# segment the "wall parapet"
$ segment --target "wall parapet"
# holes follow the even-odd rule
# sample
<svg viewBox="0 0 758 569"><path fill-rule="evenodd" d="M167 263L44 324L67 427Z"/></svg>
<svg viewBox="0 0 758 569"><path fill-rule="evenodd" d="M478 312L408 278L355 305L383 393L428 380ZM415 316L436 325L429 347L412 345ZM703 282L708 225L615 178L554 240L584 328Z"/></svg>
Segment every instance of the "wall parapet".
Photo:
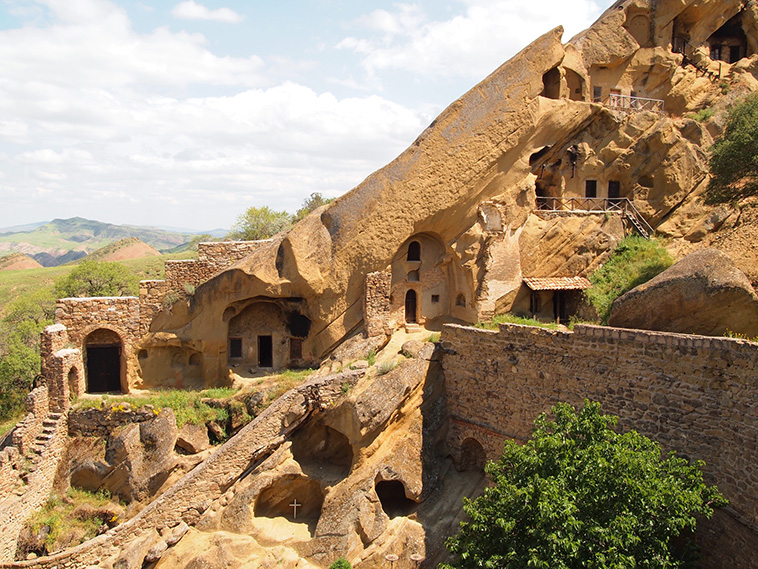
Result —
<svg viewBox="0 0 758 569"><path fill-rule="evenodd" d="M705 460L704 474L708 483L716 483L732 505L709 522L709 531L701 534L709 549L726 558L732 554L736 566L755 566L745 555L758 540L758 471L752 463L758 446L758 344L744 340L583 325L577 325L573 331L561 331L504 323L497 332L446 324L441 337L444 353L442 360L451 419L448 443L455 458L465 441L472 439L482 446L490 460L499 456L505 438L525 440L531 435L534 419L562 400L578 406L586 399L601 402L604 412L619 416L620 429L634 429L692 460Z"/></svg>

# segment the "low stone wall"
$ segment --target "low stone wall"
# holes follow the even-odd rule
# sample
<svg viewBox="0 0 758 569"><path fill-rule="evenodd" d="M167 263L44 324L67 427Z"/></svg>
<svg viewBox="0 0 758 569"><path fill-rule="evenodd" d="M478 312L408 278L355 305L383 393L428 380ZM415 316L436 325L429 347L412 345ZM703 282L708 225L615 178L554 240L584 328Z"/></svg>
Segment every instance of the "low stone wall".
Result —
<svg viewBox="0 0 758 569"><path fill-rule="evenodd" d="M750 552L758 547L758 468L754 462L758 445L758 344L740 340L577 325L573 332L503 324L497 332L447 325L441 336L445 352L443 363L451 420L448 441L451 453L459 458L465 440L479 441L489 458L499 457L504 439L527 440L536 416L562 400L580 406L585 398L602 403L604 412L619 416L620 428L635 430L660 442L665 450L675 450L693 460L705 460L706 481L717 484L731 504L707 525L707 549L739 567L758 567ZM710 560L705 565L716 567L719 560Z"/></svg>
<svg viewBox="0 0 758 569"><path fill-rule="evenodd" d="M108 437L118 428L128 424L146 422L155 418L156 414L151 406L146 406L133 411L129 405L115 403L102 409L93 408L72 410L69 414L68 421L68 433L70 437L85 436Z"/></svg>
<svg viewBox="0 0 758 569"><path fill-rule="evenodd" d="M264 244L270 242L271 238L265 240L243 241L206 242L198 244L198 259L201 261L206 261L210 264L216 266L217 270L230 265L252 253Z"/></svg>
<svg viewBox="0 0 758 569"><path fill-rule="evenodd" d="M16 426L12 436L13 444L21 454L27 454L35 440L42 430L44 420L48 413L49 407L49 399L47 386L41 386L34 389L27 395L26 404L27 416Z"/></svg>
<svg viewBox="0 0 758 569"><path fill-rule="evenodd" d="M9 446L0 451L0 503L6 499L16 487L19 477L19 470L21 466L20 459L20 455L17 448L13 446Z"/></svg>
<svg viewBox="0 0 758 569"><path fill-rule="evenodd" d="M191 293L190 287L195 287L209 279L217 270L215 266L205 261L195 260L174 260L165 262L166 287L168 291L173 291L182 294L187 294Z"/></svg>

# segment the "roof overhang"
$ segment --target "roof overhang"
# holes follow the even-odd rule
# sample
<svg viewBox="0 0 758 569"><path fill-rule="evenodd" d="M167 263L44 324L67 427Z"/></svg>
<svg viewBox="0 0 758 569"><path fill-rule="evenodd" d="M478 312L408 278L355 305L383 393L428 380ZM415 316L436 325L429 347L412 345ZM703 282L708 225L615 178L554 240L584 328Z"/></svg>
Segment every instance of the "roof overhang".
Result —
<svg viewBox="0 0 758 569"><path fill-rule="evenodd" d="M524 277L523 281L532 291L555 290L584 290L592 286L589 280L584 277Z"/></svg>

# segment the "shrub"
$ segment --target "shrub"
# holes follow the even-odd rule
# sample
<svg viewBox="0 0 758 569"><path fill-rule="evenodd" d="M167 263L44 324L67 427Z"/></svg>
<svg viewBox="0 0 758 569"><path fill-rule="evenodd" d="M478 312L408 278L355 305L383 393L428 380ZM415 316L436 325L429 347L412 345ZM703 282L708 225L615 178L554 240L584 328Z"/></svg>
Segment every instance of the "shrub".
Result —
<svg viewBox="0 0 758 569"><path fill-rule="evenodd" d="M344 557L340 557L340 558L333 562L329 567L329 569L352 569L351 565Z"/></svg>
<svg viewBox="0 0 758 569"><path fill-rule="evenodd" d="M665 249L657 241L652 239L648 240L638 236L628 236L617 247L608 261L591 275L590 280L593 286L585 292L586 298L594 307L602 323L607 323L613 301L626 292L639 285L651 279L672 265L673 261Z"/></svg>

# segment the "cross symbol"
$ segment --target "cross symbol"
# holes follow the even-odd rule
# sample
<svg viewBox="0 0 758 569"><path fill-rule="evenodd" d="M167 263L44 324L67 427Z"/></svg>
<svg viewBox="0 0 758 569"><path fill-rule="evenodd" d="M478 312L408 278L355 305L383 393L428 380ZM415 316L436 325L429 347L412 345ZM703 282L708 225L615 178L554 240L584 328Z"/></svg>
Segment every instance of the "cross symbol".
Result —
<svg viewBox="0 0 758 569"><path fill-rule="evenodd" d="M293 507L294 520L297 516L297 508L302 506L302 504L299 504L296 499L294 499L293 503L289 504L290 507Z"/></svg>

